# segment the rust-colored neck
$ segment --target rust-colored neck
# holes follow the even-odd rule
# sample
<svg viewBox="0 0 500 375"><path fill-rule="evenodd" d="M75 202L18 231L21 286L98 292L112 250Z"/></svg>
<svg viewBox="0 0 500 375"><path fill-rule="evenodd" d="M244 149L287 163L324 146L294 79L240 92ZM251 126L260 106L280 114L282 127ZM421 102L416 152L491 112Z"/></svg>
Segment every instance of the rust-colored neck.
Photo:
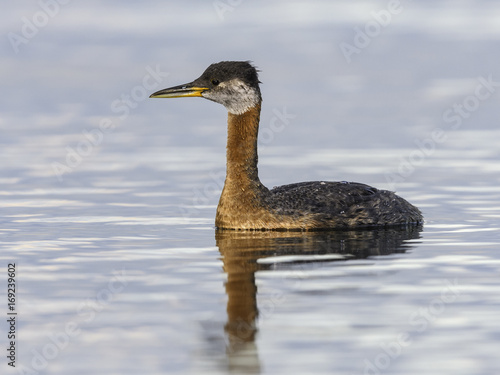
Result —
<svg viewBox="0 0 500 375"><path fill-rule="evenodd" d="M230 183L245 184L251 180L258 181L258 173L257 164L258 160L257 151L257 141L260 116L260 105L259 105L240 115L228 113L228 128L227 151L227 167L226 184Z"/></svg>
<svg viewBox="0 0 500 375"><path fill-rule="evenodd" d="M263 212L263 201L270 191L262 185L259 179L257 164L258 159L257 152L257 140L260 115L260 104L240 115L228 114L227 168L224 187L217 210L216 223L217 228L249 228L257 225Z"/></svg>

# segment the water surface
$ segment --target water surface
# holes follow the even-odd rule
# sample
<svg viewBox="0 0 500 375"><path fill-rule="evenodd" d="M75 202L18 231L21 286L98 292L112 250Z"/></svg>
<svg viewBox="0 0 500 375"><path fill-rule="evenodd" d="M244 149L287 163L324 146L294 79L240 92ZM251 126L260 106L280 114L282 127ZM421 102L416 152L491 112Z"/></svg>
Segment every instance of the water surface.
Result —
<svg viewBox="0 0 500 375"><path fill-rule="evenodd" d="M11 368L2 360L2 373L77 374L493 374L500 371L498 363L500 288L500 140L497 84L485 85L485 80L500 81L498 6L490 1L410 3L349 63L338 46L352 39L386 4L316 1L310 9L296 2L256 3L243 2L221 17L210 2L198 12L188 5L128 4L112 1L105 10L99 2L66 4L17 54L6 41L2 77L6 92L0 105L0 155L3 161L0 173L0 263L16 263L18 286L18 318L17 369ZM423 228L314 233L219 233L214 230L215 211L224 178L225 109L203 100L145 100L143 80L154 68L161 71L151 91L193 80L212 62L226 59L252 59L260 68L264 99L259 146L261 181L269 187L306 180L342 180L362 182L395 191L423 210L426 221ZM5 12L4 33L21 31L23 17L32 17L39 9L37 4ZM124 94L135 98L127 114L113 109ZM6 348L6 322L3 318L1 344ZM104 132L102 126L108 119L115 125Z"/></svg>

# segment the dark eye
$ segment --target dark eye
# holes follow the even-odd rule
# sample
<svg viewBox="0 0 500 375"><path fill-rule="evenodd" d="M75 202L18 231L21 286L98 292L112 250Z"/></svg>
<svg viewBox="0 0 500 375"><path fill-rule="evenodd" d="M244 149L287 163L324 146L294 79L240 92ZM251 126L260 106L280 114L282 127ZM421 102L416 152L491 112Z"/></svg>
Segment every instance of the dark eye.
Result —
<svg viewBox="0 0 500 375"><path fill-rule="evenodd" d="M220 83L219 80L215 79L212 79L211 82L214 86L216 86Z"/></svg>

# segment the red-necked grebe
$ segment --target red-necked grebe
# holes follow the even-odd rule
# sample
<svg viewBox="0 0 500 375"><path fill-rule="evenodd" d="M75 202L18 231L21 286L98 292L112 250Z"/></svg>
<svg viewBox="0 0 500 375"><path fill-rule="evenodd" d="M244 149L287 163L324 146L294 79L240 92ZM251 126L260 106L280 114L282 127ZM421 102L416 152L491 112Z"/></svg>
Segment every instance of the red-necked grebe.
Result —
<svg viewBox="0 0 500 375"><path fill-rule="evenodd" d="M268 189L259 181L257 163L257 140L261 106L262 101L257 70L250 62L236 61L223 61L209 66L201 76L192 82L158 91L149 97L154 98L202 97L224 105L228 111L227 167L225 183L217 209L215 224L218 229L261 230L311 230L402 225L416 225L424 221L421 212L415 207L392 192L374 188L364 184L347 182L302 182Z"/></svg>

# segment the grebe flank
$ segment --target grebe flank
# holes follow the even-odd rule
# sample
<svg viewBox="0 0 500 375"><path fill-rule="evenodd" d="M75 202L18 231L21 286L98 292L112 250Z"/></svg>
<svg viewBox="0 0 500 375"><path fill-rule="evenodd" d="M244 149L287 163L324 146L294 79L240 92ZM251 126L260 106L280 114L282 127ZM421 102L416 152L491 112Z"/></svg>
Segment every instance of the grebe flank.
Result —
<svg viewBox="0 0 500 375"><path fill-rule="evenodd" d="M217 209L215 224L218 229L253 230L319 230L348 228L417 225L423 222L421 211L393 192L374 188L364 184L347 182L326 182L322 181L297 183L276 187L270 190L261 183L258 176L257 140L262 100L256 68L249 61L223 61L209 66L199 78L189 83L157 91L149 97L154 98L201 97L224 105L228 111L227 166L225 183Z"/></svg>

